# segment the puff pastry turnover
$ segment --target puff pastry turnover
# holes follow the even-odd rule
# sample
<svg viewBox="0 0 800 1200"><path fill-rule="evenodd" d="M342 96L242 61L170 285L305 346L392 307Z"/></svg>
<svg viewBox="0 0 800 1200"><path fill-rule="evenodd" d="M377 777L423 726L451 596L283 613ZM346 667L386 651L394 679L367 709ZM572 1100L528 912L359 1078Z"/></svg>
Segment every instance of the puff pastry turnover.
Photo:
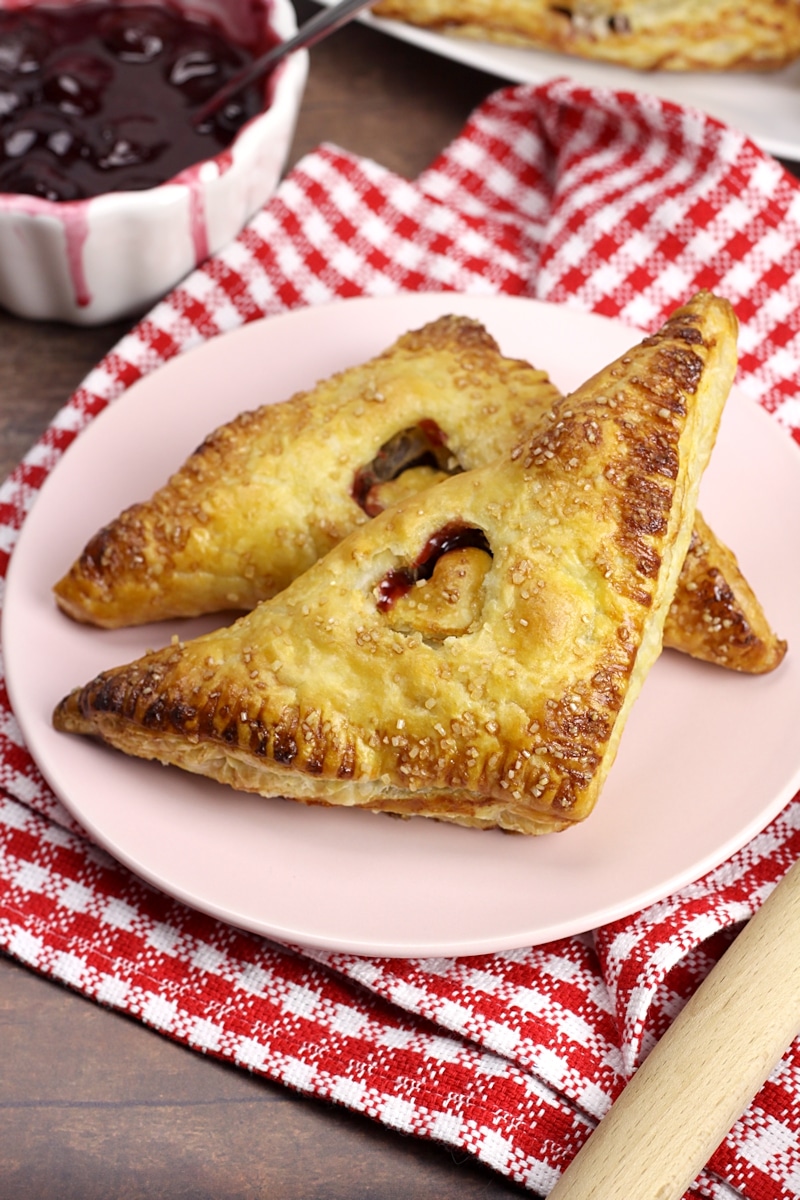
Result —
<svg viewBox="0 0 800 1200"><path fill-rule="evenodd" d="M597 60L642 70L694 71L776 69L784 66L800 55L800 5L782 0L755 0L747 4L734 4L726 0L567 0L563 3L550 0L381 0L374 8L375 14L448 33Z"/></svg>
<svg viewBox="0 0 800 1200"><path fill-rule="evenodd" d="M735 555L709 528L699 511L695 512L695 524L689 549L681 572L679 590L668 612L664 633L664 645L679 649L701 660L751 674L767 673L778 666L786 654L787 642L776 635L768 621L761 605L741 572Z"/></svg>
<svg viewBox="0 0 800 1200"><path fill-rule="evenodd" d="M130 508L96 535L54 590L58 604L75 619L110 628L226 610L247 610L281 590L356 527L401 498L461 470L483 465L504 453L550 410L559 394L544 372L501 355L495 342L478 322L458 317L444 317L420 330L406 334L375 359L347 370L286 401L244 413L215 431L153 498Z"/></svg>
<svg viewBox="0 0 800 1200"><path fill-rule="evenodd" d="M735 369L736 321L729 304L702 292L654 334L557 405L549 429L486 467L464 472L393 506L350 535L278 595L226 628L146 655L134 663L104 673L60 702L53 719L59 730L97 736L127 753L179 766L251 792L537 834L563 829L589 815L613 761L628 713L661 646L663 625L690 542L697 492Z"/></svg>
<svg viewBox="0 0 800 1200"><path fill-rule="evenodd" d="M493 337L474 319L450 315L405 335L376 359L346 371L285 402L246 413L214 432L152 499L133 506L95 536L54 590L58 604L76 620L113 627L233 609L248 610L282 589L348 533L386 507L461 470L483 466L510 450L527 432L546 429L559 393L543 371L502 355ZM785 652L731 554L705 525L693 542L692 577L682 572L665 630L665 645L711 662L752 673L773 669ZM703 599L713 606L714 620L705 615Z"/></svg>

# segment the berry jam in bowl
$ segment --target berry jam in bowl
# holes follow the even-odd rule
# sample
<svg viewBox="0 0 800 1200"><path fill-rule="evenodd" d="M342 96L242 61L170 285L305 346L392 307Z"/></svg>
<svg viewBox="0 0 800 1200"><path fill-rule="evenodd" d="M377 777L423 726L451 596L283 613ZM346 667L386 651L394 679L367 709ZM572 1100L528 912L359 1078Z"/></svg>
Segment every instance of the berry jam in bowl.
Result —
<svg viewBox="0 0 800 1200"><path fill-rule="evenodd" d="M249 88L213 116L199 123L193 117L228 78L270 47L294 34L297 25L290 0L87 0L0 0L0 306L23 317L92 325L143 312L209 256L231 241L274 191L289 152L307 75L308 55L302 50L286 57L267 79Z"/></svg>

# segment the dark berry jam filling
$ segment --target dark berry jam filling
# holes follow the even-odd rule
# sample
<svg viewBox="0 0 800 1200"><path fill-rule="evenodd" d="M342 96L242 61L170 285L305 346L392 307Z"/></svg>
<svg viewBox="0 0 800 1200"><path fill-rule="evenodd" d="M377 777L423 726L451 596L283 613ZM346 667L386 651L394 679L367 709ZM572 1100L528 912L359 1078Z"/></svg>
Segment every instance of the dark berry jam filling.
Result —
<svg viewBox="0 0 800 1200"><path fill-rule="evenodd" d="M376 590L378 611L387 612L401 596L406 595L418 581L430 579L437 562L449 552L466 548L478 548L491 556L491 549L485 531L455 521L443 527L431 536L414 564L389 571L379 583Z"/></svg>
<svg viewBox="0 0 800 1200"><path fill-rule="evenodd" d="M447 448L446 436L434 420L425 418L416 425L402 430L381 446L373 460L356 471L351 492L353 498L368 516L376 516L383 508L372 493L376 486L396 479L405 471L414 467L428 466L449 474L459 473L460 468Z"/></svg>
<svg viewBox="0 0 800 1200"><path fill-rule="evenodd" d="M236 46L214 25L191 21L174 10L150 5L126 7L103 3L89 3L61 9L35 8L0 10L0 192L31 195L58 201L77 200L107 192L147 189L165 182L185 169L226 149L242 126L264 107L264 83L254 85L197 128L192 115L234 74L270 45Z"/></svg>

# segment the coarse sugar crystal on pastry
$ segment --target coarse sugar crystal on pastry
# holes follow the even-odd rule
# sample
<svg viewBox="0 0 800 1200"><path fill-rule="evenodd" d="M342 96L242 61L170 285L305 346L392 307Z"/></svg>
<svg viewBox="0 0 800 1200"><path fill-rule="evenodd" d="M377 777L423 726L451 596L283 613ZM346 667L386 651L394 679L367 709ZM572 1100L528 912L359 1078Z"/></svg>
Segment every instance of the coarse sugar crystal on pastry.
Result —
<svg viewBox="0 0 800 1200"><path fill-rule="evenodd" d="M402 337L375 358L349 368L284 401L244 413L214 431L151 499L134 504L97 533L54 589L57 604L75 620L111 628L228 610L248 610L283 588L355 528L404 495L500 456L552 407L559 394L544 372L503 354L479 321L448 315Z"/></svg>
<svg viewBox="0 0 800 1200"><path fill-rule="evenodd" d="M53 721L63 732L95 736L129 754L176 766L250 792L533 834L561 830L589 816L611 767L629 711L661 647L663 625L690 541L700 479L711 452L736 363L736 320L728 302L701 292L650 336L558 404L549 428L486 467L463 472L380 513L278 594L225 628L184 643L178 642L101 675L62 699Z"/></svg>
<svg viewBox="0 0 800 1200"><path fill-rule="evenodd" d="M547 428L559 393L543 370L503 355L494 339L478 321L449 314L401 337L375 359L339 373L287 401L244 413L216 430L151 499L133 505L95 535L54 590L57 602L73 619L110 628L234 609L246 610L279 591L351 531L392 504L459 471L482 466L509 451L522 438ZM680 579L665 630L665 645L710 662L751 673L774 669L785 651L733 557L705 524ZM713 621L703 607L703 597L714 607ZM701 551L706 566L698 588Z"/></svg>
<svg viewBox="0 0 800 1200"><path fill-rule="evenodd" d="M698 659L748 674L763 674L774 670L784 659L787 649L787 641L777 636L752 588L741 572L735 554L711 531L698 509L688 552L681 571L678 588L667 615L664 632L664 645L685 652Z"/></svg>
<svg viewBox="0 0 800 1200"><path fill-rule="evenodd" d="M747 4L734 4L727 0L566 0L561 4L544 0L380 0L373 9L376 15L450 34L572 56L640 70L697 71L776 70L794 61L800 54L800 6L793 0L755 0Z"/></svg>

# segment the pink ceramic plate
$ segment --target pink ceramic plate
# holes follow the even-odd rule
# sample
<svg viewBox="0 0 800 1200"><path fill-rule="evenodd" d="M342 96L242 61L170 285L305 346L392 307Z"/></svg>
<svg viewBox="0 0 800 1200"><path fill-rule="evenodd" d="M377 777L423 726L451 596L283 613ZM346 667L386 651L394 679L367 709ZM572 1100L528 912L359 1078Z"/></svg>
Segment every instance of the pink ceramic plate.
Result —
<svg viewBox="0 0 800 1200"><path fill-rule="evenodd" d="M620 323L528 300L441 294L343 302L257 322L188 353L131 388L78 438L48 479L22 531L8 578L3 633L11 700L31 750L58 796L106 849L150 882L207 913L281 940L366 954L416 956L471 954L532 944L594 927L655 901L713 867L763 828L800 787L800 748L796 734L800 683L800 458L786 431L752 402L735 392L727 408L715 456L703 482L702 509L721 536L732 544L791 652L777 672L762 678L740 677L667 651L652 671L627 727L618 758L597 809L584 826L539 840L466 830L420 819L402 822L358 811L325 809L240 795L218 785L52 731L52 706L72 687L170 637L178 624L109 633L77 625L56 611L49 589L99 526L126 505L151 493L213 427L245 408L280 399L386 347L398 334L447 312L463 312L481 319L507 352L546 367L566 391L639 339Z"/></svg>

